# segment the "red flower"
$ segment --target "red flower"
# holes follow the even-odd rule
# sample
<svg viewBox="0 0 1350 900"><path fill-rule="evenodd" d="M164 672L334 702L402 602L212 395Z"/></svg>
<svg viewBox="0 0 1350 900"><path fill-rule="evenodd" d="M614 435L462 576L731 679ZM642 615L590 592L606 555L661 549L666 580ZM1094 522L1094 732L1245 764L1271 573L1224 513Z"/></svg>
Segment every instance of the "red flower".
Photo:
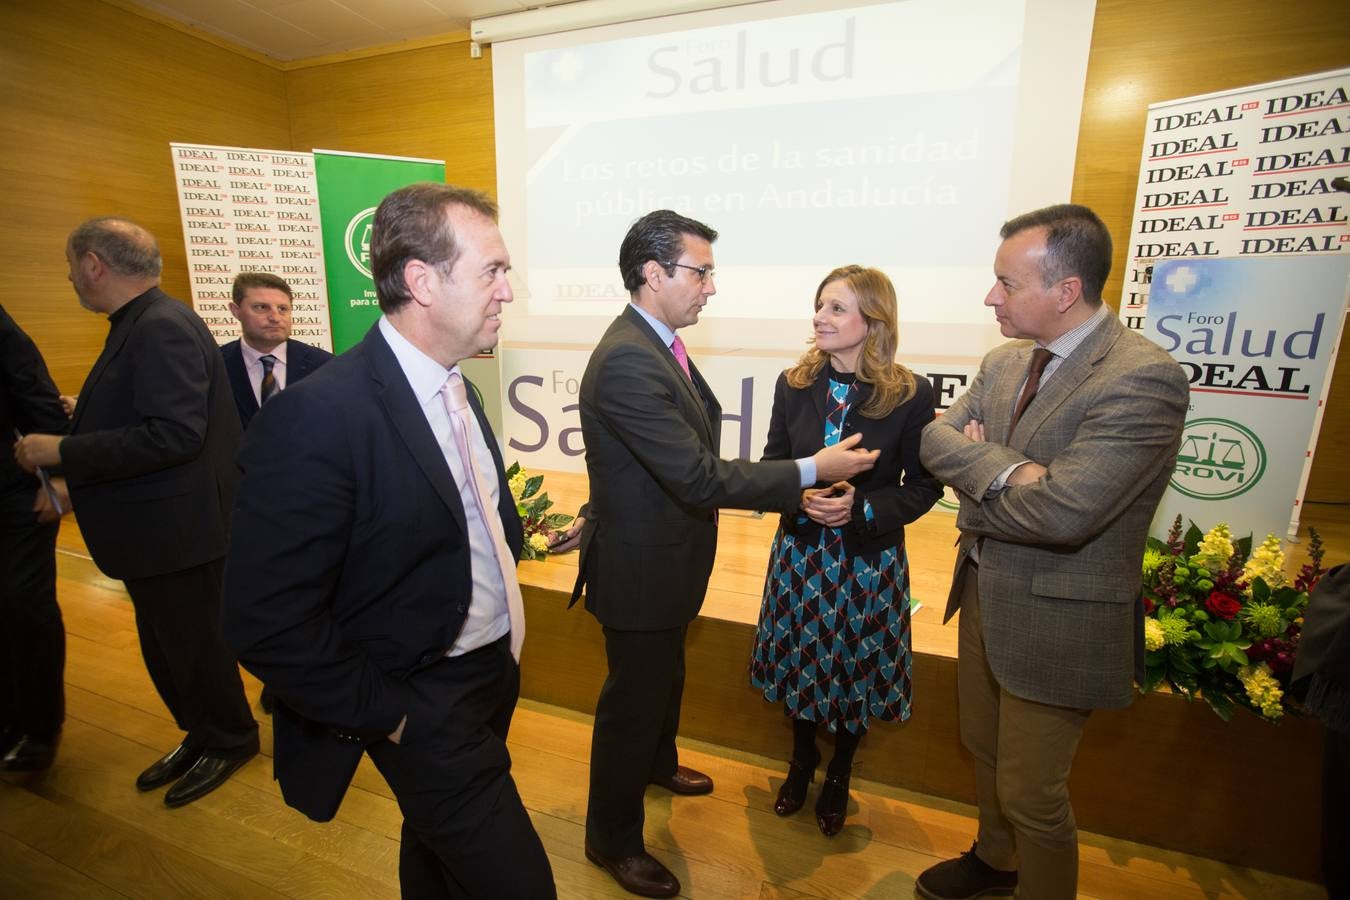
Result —
<svg viewBox="0 0 1350 900"><path fill-rule="evenodd" d="M1157 608L1157 604L1147 596L1142 597L1145 615L1150 614Z"/></svg>
<svg viewBox="0 0 1350 900"><path fill-rule="evenodd" d="M1226 620L1231 620L1241 609L1241 603L1233 596L1217 591L1210 593L1205 602L1206 609L1211 613Z"/></svg>

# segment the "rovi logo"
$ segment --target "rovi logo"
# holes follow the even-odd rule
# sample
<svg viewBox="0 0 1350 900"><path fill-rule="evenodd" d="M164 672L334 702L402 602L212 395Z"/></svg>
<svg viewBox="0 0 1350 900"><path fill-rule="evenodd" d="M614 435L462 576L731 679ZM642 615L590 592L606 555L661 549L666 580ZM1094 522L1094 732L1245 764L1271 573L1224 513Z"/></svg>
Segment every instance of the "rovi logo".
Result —
<svg viewBox="0 0 1350 900"><path fill-rule="evenodd" d="M1172 488L1189 497L1205 500L1229 499L1247 491L1259 481L1266 467L1267 456L1263 445L1254 432L1237 422L1220 418L1200 418L1185 423L1175 469L1171 479Z"/></svg>
<svg viewBox="0 0 1350 900"><path fill-rule="evenodd" d="M370 254L371 228L376 207L370 207L357 213L348 223L344 237L346 253L353 266L368 278L372 277L370 266Z"/></svg>

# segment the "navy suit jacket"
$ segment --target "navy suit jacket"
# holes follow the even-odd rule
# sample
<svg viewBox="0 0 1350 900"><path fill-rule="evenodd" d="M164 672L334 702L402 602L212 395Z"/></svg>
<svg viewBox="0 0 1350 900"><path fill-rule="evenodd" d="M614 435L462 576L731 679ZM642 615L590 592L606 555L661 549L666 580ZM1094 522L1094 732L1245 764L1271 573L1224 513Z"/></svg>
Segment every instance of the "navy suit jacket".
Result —
<svg viewBox="0 0 1350 900"><path fill-rule="evenodd" d="M881 451L875 466L850 480L854 487L854 502L851 521L841 530L845 548L849 554L901 546L904 540L904 527L926 513L941 497L941 485L923 466L919 459L922 431L934 418L932 385L926 378L916 375L915 393L883 418L867 418L859 412L870 396L871 386L860 382L857 395L844 422L841 435L863 434L860 446ZM824 424L830 400L828 394L829 373L827 368L806 388L796 389L787 384L786 374L779 375L763 459L795 459L813 455L824 446ZM818 539L822 527L811 520L799 524L796 510L781 516L782 529L807 542ZM864 515L864 502L870 503L874 517L869 522Z"/></svg>
<svg viewBox="0 0 1350 900"><path fill-rule="evenodd" d="M451 470L394 354L376 324L362 342L296 386L280 392L247 431L239 459L243 474L226 570L223 621L226 639L245 667L267 684L278 701L274 717L274 768L286 802L317 821L332 819L367 744L385 738L408 716L402 741L418 741L451 713L417 694L407 681L415 672L438 661L456 641L472 596L471 562L465 515ZM490 426L471 389L468 398L493 455L500 496L498 511L513 555L519 559L523 533Z"/></svg>
<svg viewBox="0 0 1350 900"><path fill-rule="evenodd" d="M220 347L229 378L233 395L242 425L247 428L252 418L259 411L259 405L250 382L240 347L241 342L237 339ZM287 340L286 387L291 387L334 357L327 351L296 340Z"/></svg>

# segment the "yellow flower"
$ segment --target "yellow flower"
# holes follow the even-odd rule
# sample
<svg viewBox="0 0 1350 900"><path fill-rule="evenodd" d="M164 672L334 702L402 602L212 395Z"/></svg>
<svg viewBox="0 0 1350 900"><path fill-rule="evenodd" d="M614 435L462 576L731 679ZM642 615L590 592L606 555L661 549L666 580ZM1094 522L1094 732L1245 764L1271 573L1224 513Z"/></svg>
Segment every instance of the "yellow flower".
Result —
<svg viewBox="0 0 1350 900"><path fill-rule="evenodd" d="M1208 533L1201 540L1196 554L1189 559L1193 567L1203 567L1215 573L1224 571L1234 552L1234 546L1231 533L1226 523L1219 523Z"/></svg>
<svg viewBox="0 0 1350 900"><path fill-rule="evenodd" d="M526 487L529 475L521 468L509 481L509 488L512 495L516 500L520 499Z"/></svg>
<svg viewBox="0 0 1350 900"><path fill-rule="evenodd" d="M1259 576L1270 588L1276 589L1289 583L1284 571L1285 560L1280 541L1272 532L1266 538L1261 545L1254 550L1243 569L1243 578L1249 583Z"/></svg>
<svg viewBox="0 0 1350 900"><path fill-rule="evenodd" d="M1159 651L1166 643L1163 628L1155 618L1149 617L1144 620L1144 644L1147 651Z"/></svg>
<svg viewBox="0 0 1350 900"><path fill-rule="evenodd" d="M540 553L546 553L548 549L548 537L542 533L537 533L529 536L528 540L531 548Z"/></svg>
<svg viewBox="0 0 1350 900"><path fill-rule="evenodd" d="M1272 674L1267 664L1261 663L1255 666L1246 666L1239 669L1238 676L1250 701L1259 709L1262 716L1272 719L1278 719L1283 715L1282 700L1283 694L1278 682Z"/></svg>
<svg viewBox="0 0 1350 900"><path fill-rule="evenodd" d="M1145 550L1142 561L1142 569L1144 577L1150 577L1155 574L1165 558L1164 554L1157 550L1149 548Z"/></svg>

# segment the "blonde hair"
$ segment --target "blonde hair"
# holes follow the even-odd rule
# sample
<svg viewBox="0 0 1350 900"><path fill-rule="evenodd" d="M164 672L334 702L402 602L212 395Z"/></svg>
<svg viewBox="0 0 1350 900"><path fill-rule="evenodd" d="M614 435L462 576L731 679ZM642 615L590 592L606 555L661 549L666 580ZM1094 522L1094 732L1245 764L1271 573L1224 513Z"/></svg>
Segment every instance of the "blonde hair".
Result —
<svg viewBox="0 0 1350 900"><path fill-rule="evenodd" d="M894 361L898 341L897 328L897 303L895 290L889 278L878 269L849 264L831 271L818 286L814 302L818 305L825 286L843 280L857 299L858 309L866 324L867 333L858 362L856 376L858 381L872 386L871 396L858 412L869 418L883 418L914 395L917 383L912 372ZM785 373L787 382L792 388L803 389L814 383L829 361L829 354L813 346Z"/></svg>

